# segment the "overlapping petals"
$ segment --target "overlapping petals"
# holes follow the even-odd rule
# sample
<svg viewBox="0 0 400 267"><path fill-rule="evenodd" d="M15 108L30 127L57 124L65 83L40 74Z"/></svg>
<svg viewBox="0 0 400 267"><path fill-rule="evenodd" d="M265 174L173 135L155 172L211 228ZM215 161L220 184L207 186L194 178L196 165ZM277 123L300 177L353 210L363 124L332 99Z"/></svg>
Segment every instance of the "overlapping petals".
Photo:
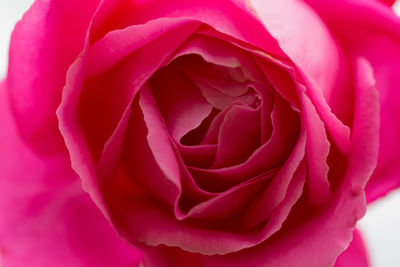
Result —
<svg viewBox="0 0 400 267"><path fill-rule="evenodd" d="M72 168L67 177L80 177L83 186L106 219L124 240L143 249L145 266L184 266L196 260L200 266L257 266L265 264L276 266L317 266L333 265L336 258L349 244L356 221L365 213L364 187L375 166L378 152L379 106L376 87L388 88L386 78L395 79L384 70L384 63L394 44L387 38L377 36L376 43L383 41L387 52L373 48L367 33L359 32L365 43L354 42L329 20L324 4L291 0L281 2L252 0L248 1L149 1L105 0L92 5L73 26L79 29L69 54L55 57L62 67L53 72L53 60L39 73L24 81L18 81L19 72L29 73L13 61L19 55L11 49L11 61L8 82L14 112L20 122L32 109L37 107L38 120L18 125L25 141L40 157L57 152L65 158L69 157ZM38 1L13 35L16 51L27 26L45 1ZM382 153L376 174L380 178L390 164L386 142L381 148ZM42 95L22 90L34 85L45 88ZM42 38L53 39L63 24ZM383 120L383 136L389 136L388 121ZM39 52L52 58L56 51L43 49ZM27 63L38 60L34 53L28 53ZM335 8L340 11L343 5L354 5L341 0ZM392 106L385 103L382 114L388 114ZM45 14L49 20L57 20L56 13ZM382 103L385 91L380 91ZM40 149L46 140L49 144ZM353 42L362 47L352 47ZM61 78L63 71L67 78Z"/></svg>
<svg viewBox="0 0 400 267"><path fill-rule="evenodd" d="M338 205L342 200L333 194L346 189L344 185L351 152L349 130L328 108L326 99L334 85L330 76L316 76L317 65L304 68L297 52L280 43L292 58L275 49L276 39L272 38L268 47L258 45L257 39L247 39L226 29L227 22L222 29L218 23L203 15L214 10L211 4L208 11L196 18L184 7L182 12L189 12L186 18L173 18L173 12L164 14L164 19L111 31L87 44L87 50L70 69L62 103L58 111L60 127L70 153L73 166L83 180L85 188L116 228L127 240L153 246L163 245L176 246L186 251L208 255L232 253L261 244L291 221L290 215L294 205L299 204L293 213L309 208L307 215L298 223L305 225L316 216L323 205ZM343 162L341 177L329 168L330 157ZM345 242L335 245L327 258L333 260L344 247ZM363 206L357 199L358 204L350 205L349 213L360 214ZM160 22L167 26L163 30L150 34ZM284 39L284 30L274 27L272 32L280 33L279 38ZM111 60L98 61L100 53ZM244 11L241 6L231 6L239 13ZM166 12L166 5L161 5L159 11ZM351 233L352 227L350 223L345 232ZM326 35L324 28L318 28L322 35ZM306 19L316 20L313 16L305 15ZM325 49L333 49L328 41ZM260 14L262 19L270 14ZM303 47L310 52L313 47ZM372 160L367 169L373 168ZM142 38L132 38L133 34Z"/></svg>

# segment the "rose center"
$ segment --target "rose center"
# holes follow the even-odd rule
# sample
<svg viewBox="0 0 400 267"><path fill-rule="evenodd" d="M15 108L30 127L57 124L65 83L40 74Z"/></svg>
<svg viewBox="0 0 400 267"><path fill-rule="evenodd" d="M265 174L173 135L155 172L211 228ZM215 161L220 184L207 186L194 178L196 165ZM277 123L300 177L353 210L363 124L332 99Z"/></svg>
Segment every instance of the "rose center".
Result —
<svg viewBox="0 0 400 267"><path fill-rule="evenodd" d="M178 57L165 67L157 71L151 78L149 83L161 113L168 129L177 146L185 150L196 151L208 151L208 156L200 157L207 160L194 163L187 157L183 156L185 162L195 166L202 167L220 168L237 164L246 160L263 142L265 132L269 131L269 122L263 122L262 114L272 112L273 94L267 88L248 77L246 70L238 66L222 65L206 61L202 56L195 54L190 54Z"/></svg>

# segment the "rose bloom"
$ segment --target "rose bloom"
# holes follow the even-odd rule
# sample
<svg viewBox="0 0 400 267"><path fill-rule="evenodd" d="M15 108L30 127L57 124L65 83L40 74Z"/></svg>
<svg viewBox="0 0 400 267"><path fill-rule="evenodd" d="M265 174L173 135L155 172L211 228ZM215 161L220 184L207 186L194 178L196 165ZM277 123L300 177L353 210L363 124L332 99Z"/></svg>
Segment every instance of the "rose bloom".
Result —
<svg viewBox="0 0 400 267"><path fill-rule="evenodd" d="M261 0L102 0L37 0L16 26L11 39L8 75L1 84L0 113L0 251L3 267L84 266L277 266L369 266L368 259L356 223L365 213L367 201L372 201L398 186L400 166L397 154L400 143L399 105L400 69L400 20L393 12L388 1L368 0L287 0L283 1Z"/></svg>

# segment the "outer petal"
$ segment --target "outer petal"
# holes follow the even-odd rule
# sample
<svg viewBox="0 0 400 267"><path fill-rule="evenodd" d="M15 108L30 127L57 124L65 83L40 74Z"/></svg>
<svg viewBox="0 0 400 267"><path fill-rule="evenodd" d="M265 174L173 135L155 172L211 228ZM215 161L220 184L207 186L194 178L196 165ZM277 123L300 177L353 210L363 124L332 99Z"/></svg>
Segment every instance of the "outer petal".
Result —
<svg viewBox="0 0 400 267"><path fill-rule="evenodd" d="M313 10L302 1L294 0L275 1L271 0L249 0L251 6L266 28L277 40L281 48L293 61L300 68L316 82L323 92L325 96L329 96L334 86L338 76L341 56L335 41L323 22Z"/></svg>
<svg viewBox="0 0 400 267"><path fill-rule="evenodd" d="M351 267L355 266L360 267L368 267L371 265L370 264L367 252L360 232L356 229L355 229L353 233L353 239L349 246L337 259L335 265L335 267Z"/></svg>
<svg viewBox="0 0 400 267"><path fill-rule="evenodd" d="M57 1L37 0L16 26L11 38L9 66L7 82L13 110L17 118L17 123L23 138L27 139L38 151L47 152L62 149L63 145L61 137L57 131L57 122L55 111L61 99L61 94L65 81L65 73L82 49L87 28L94 11L98 4L99 0L83 1L78 0L66 1ZM35 114L35 119L32 119L32 114Z"/></svg>
<svg viewBox="0 0 400 267"><path fill-rule="evenodd" d="M272 1L250 0L251 6L268 31L276 38L284 52L286 53L296 66L300 74L292 75L294 79L298 80L302 78L307 88L307 93L315 106L321 118L325 124L333 140L339 145L341 150L347 153L349 146L349 129L336 116L335 110L331 111L331 107L328 105L329 101L338 91L342 91L343 82L346 78L343 73L345 72L342 51L339 49L336 41L324 23L313 10L302 1L296 0ZM289 66L288 72L294 72ZM352 72L349 68L348 72Z"/></svg>
<svg viewBox="0 0 400 267"><path fill-rule="evenodd" d="M376 81L376 86L380 95L381 110L380 147L378 165L366 188L367 197L368 201L372 201L400 185L400 164L398 154L400 147L400 123L399 119L400 107L398 103L400 88L400 18L393 13L392 9L375 1L366 0L352 1L348 0L336 1L329 1L307 0L322 17L350 56L363 56L369 61L373 68ZM354 19L354 14L357 14L357 20Z"/></svg>
<svg viewBox="0 0 400 267"><path fill-rule="evenodd" d="M88 195L82 189L80 180L72 170L66 153L55 156L39 156L33 153L23 142L17 132L7 99L4 83L0 83L0 235L0 244L1 264L5 267L17 267L30 266L34 267L51 266L70 267L105 266L137 266L142 254L120 239L115 231L94 204Z"/></svg>

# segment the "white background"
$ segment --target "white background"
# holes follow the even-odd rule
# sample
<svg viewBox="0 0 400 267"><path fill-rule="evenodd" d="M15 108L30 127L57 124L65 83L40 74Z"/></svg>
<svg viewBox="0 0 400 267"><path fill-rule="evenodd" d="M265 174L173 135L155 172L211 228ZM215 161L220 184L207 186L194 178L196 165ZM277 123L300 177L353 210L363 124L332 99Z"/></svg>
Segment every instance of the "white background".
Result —
<svg viewBox="0 0 400 267"><path fill-rule="evenodd" d="M397 190L383 199L376 202L369 206L367 214L359 223L359 227L364 235L364 238L368 246L373 267L400 267L400 191ZM7 63L7 58L10 35L14 25L21 17L23 13L30 5L34 1L30 0L0 0L0 78L5 76ZM400 14L400 1L394 6L398 14Z"/></svg>

